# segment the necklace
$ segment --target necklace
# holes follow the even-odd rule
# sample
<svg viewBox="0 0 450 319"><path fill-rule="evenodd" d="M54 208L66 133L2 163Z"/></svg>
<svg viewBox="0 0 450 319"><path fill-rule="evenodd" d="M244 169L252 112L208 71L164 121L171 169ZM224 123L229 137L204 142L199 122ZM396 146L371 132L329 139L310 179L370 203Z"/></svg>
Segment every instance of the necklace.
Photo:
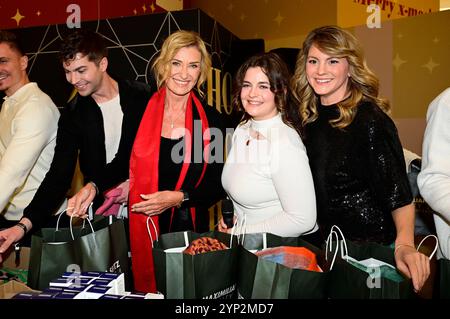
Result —
<svg viewBox="0 0 450 319"><path fill-rule="evenodd" d="M259 132L255 130L250 126L248 132L248 138L246 142L246 146L249 146L249 144L252 139L260 140L262 137L262 136Z"/></svg>
<svg viewBox="0 0 450 319"><path fill-rule="evenodd" d="M171 112L170 123L170 128L173 129L174 127L174 123L184 112L183 108L181 108L181 111L179 111L176 117L173 117L172 114L174 112Z"/></svg>

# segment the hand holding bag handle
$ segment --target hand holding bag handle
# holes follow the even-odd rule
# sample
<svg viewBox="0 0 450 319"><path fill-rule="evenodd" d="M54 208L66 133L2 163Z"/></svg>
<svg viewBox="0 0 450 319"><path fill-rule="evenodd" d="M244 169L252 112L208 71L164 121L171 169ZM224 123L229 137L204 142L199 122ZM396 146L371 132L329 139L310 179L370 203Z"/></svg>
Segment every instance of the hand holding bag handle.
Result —
<svg viewBox="0 0 450 319"><path fill-rule="evenodd" d="M431 234L426 236L425 236L418 245L416 249L418 251L425 240L430 237L433 237L436 241L435 247L431 254L430 253L429 259L431 260L436 252L439 246L439 241L437 237L437 236Z"/></svg>
<svg viewBox="0 0 450 319"><path fill-rule="evenodd" d="M56 225L55 229L55 233L59 231L59 225L61 217L68 210L66 209L62 211L61 211L58 216ZM72 240L75 240L73 232L73 218L74 214L70 215L70 220L69 227ZM94 240L95 238L95 232L92 224L88 217L87 220L90 226L91 230L94 235ZM92 202L89 206L89 211L91 214L92 210ZM86 219L83 219L83 223L82 228L84 228ZM111 225L111 220L110 223Z"/></svg>

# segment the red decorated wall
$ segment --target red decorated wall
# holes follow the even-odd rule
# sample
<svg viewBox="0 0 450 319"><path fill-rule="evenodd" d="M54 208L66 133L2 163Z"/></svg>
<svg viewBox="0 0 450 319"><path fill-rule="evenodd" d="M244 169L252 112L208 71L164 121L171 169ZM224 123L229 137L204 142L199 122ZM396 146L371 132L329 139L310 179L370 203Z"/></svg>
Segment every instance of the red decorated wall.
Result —
<svg viewBox="0 0 450 319"><path fill-rule="evenodd" d="M63 0L0 0L0 29L23 28L53 24L64 24L74 11L68 7L72 4L78 5L81 21L99 20L101 19L123 17L144 15L159 12L165 12L166 10L156 4L156 0Z"/></svg>

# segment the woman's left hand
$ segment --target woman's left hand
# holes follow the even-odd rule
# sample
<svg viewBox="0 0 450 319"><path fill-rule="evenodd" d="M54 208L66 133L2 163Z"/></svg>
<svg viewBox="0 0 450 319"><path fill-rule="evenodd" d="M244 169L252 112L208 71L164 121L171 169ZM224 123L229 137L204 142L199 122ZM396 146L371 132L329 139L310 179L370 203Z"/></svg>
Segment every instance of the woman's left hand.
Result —
<svg viewBox="0 0 450 319"><path fill-rule="evenodd" d="M403 245L398 247L394 254L395 259L398 270L405 274L407 277L412 279L413 285L416 292L420 291L428 278L430 274L430 262L429 258L425 255L417 251L414 247L410 246Z"/></svg>
<svg viewBox="0 0 450 319"><path fill-rule="evenodd" d="M131 211L137 213L142 213L149 216L157 215L170 208L178 205L182 202L183 198L183 193L179 191L160 191L152 194L142 194L140 195L143 201L135 204L131 207Z"/></svg>
<svg viewBox="0 0 450 319"><path fill-rule="evenodd" d="M232 230L232 228L228 228L225 223L223 219L224 218L221 218L218 223L217 225L217 229L218 231L226 233L231 234Z"/></svg>

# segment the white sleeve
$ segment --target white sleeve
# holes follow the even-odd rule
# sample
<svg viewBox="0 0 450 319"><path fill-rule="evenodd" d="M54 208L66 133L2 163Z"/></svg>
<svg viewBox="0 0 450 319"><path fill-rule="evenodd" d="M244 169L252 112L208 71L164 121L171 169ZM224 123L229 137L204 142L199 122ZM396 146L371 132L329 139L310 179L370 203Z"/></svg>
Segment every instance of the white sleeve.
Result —
<svg viewBox="0 0 450 319"><path fill-rule="evenodd" d="M20 109L13 120L12 125L14 132L13 136L5 151L3 156L0 161L0 212L4 209L13 193L23 185L31 170L44 148L50 142L52 135L56 133L57 124L55 121L55 117L51 112L50 108L43 107L39 107L39 103L32 101Z"/></svg>
<svg viewBox="0 0 450 319"><path fill-rule="evenodd" d="M313 230L316 225L316 203L314 186L311 172L305 148L299 137L285 135L277 142L272 145L271 156L271 171L273 183L281 203L282 209L279 213L261 223L247 226L246 233L267 232L286 237L295 237Z"/></svg>
<svg viewBox="0 0 450 319"><path fill-rule="evenodd" d="M427 124L423 141L422 162L422 169L418 176L418 184L420 192L425 201L437 212L441 214L446 219L450 222L450 87L431 103L427 115Z"/></svg>

